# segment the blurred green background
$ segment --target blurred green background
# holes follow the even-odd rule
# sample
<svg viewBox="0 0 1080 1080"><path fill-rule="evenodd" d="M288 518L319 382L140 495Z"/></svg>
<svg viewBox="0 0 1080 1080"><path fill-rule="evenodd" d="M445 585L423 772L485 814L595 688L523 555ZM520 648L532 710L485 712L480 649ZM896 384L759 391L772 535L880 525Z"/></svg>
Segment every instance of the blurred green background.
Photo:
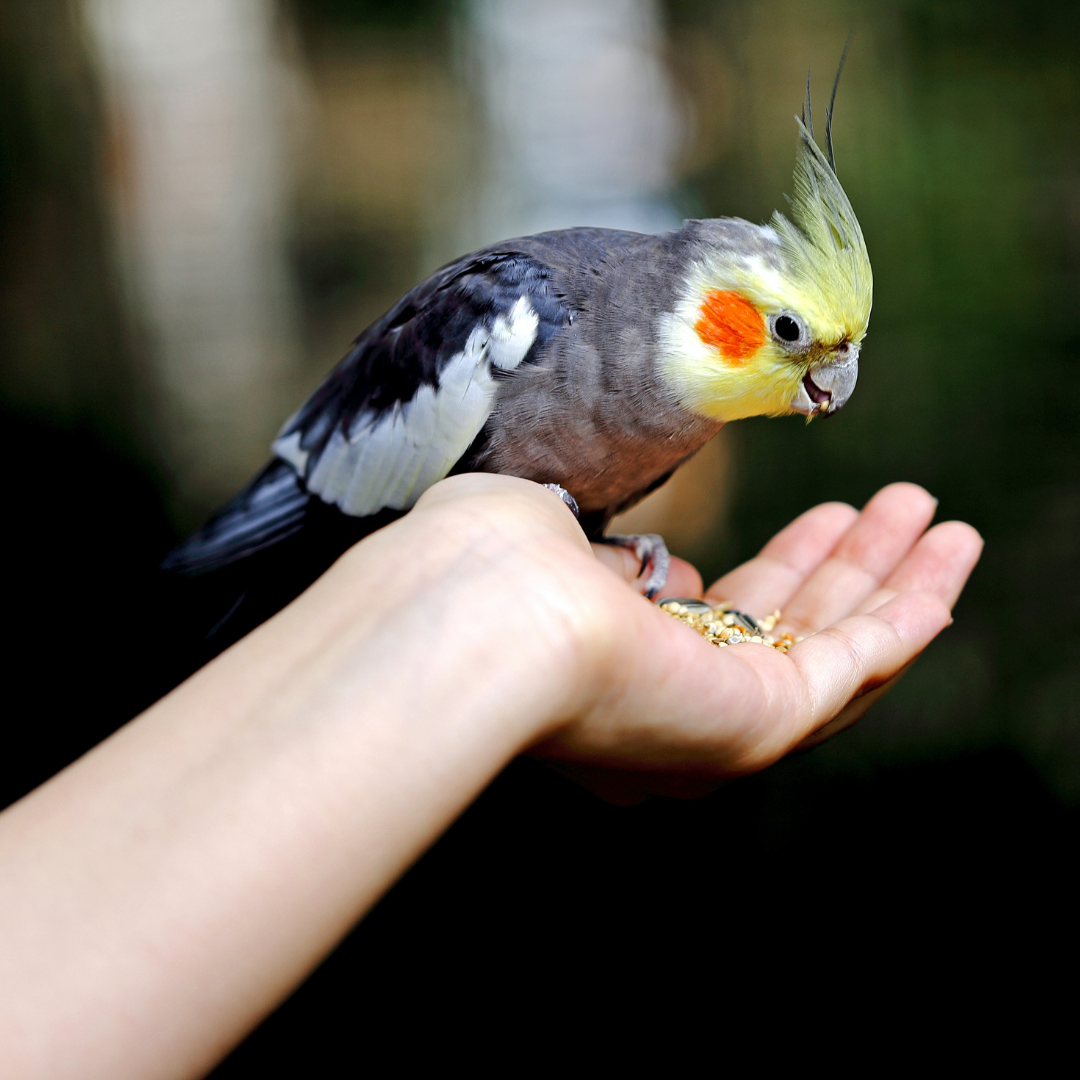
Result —
<svg viewBox="0 0 1080 1080"><path fill-rule="evenodd" d="M967 519L984 534L987 549L947 631L863 723L819 749L690 806L659 803L616 812L524 765L510 771L401 885L330 965L387 960L403 934L433 951L479 909L424 907L458 888L490 899L524 882L544 896L601 896L663 876L675 896L734 894L700 869L700 854L721 848L742 867L741 884L798 865L809 878L893 872L911 885L946 882L991 897L1006 880L1036 896L1061 895L1080 802L1080 397L1073 379L1080 353L1080 5L928 0L827 3L666 0L657 10L659 46L686 127L665 197L684 216L734 215L765 221L789 188L798 110L808 67L822 103L849 30L855 33L835 112L838 171L864 228L875 272L875 304L857 391L845 411L826 422L748 420L725 430L715 460L662 512L705 522L680 544L709 578L754 553L773 532L815 502L838 499L859 505L887 481L915 480L940 499L940 517ZM3 789L11 799L131 716L151 690L139 681L154 652L143 604L154 560L249 472L275 428L363 327L416 280L472 242L485 141L462 6L436 0L300 0L262 7L303 134L280 145L291 179L281 189L280 245L288 272L291 345L253 424L232 442L185 440L157 364L159 329L132 285L130 206L138 206L117 89L78 5L57 0L5 0L0 6L0 395L8 470L4 561L13 585L7 612L20 634L6 652L8 682L27 689L27 706L10 715ZM298 1023L314 1023L307 989L284 1011Z"/></svg>

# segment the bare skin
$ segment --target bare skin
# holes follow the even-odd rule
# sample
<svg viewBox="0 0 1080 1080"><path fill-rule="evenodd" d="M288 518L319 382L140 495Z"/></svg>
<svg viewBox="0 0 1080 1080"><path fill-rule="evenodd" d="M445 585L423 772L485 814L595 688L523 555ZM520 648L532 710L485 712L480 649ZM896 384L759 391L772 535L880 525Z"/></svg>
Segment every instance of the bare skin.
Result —
<svg viewBox="0 0 1080 1080"><path fill-rule="evenodd" d="M833 503L803 514L754 559L711 586L708 594L758 613L783 608L794 632L815 632L785 656L751 643L719 651L627 588L638 568L614 548L592 550L559 498L531 482L470 474L437 484L407 517L357 545L299 599L109 739L0 816L0 1059L5 1077L191 1077L203 1074L284 998L515 754L527 751L553 759L611 800L630 801L652 791L691 795L727 777L762 769L792 749L858 718L942 628L982 546L976 532L959 522L927 528L936 504L911 484L887 487L862 512ZM701 581L691 566L674 559L670 591L700 596Z"/></svg>

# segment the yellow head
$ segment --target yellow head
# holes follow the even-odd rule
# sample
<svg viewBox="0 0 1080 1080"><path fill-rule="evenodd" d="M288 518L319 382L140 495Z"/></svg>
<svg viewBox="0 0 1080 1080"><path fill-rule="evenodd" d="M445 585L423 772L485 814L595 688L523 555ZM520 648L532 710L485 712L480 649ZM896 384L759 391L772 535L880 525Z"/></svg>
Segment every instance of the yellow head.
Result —
<svg viewBox="0 0 1080 1080"><path fill-rule="evenodd" d="M797 119L800 135L790 219L777 211L768 226L756 226L734 218L699 224L705 231L690 264L680 304L662 325L662 372L684 408L724 421L757 415L830 414L843 406L856 384L859 348L866 333L872 302L872 273L861 229L831 162L831 133L827 125L828 159L817 143L810 123L809 97L803 119Z"/></svg>

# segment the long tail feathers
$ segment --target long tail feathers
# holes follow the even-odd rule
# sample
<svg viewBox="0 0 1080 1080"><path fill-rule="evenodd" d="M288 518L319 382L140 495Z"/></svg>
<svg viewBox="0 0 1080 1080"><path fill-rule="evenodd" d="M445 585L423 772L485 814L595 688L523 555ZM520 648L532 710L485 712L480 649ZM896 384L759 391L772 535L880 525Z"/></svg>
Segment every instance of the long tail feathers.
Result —
<svg viewBox="0 0 1080 1080"><path fill-rule="evenodd" d="M301 529L312 498L291 466L279 459L268 465L256 479L198 530L166 556L162 564L162 570L187 575L200 574L229 565L278 543Z"/></svg>

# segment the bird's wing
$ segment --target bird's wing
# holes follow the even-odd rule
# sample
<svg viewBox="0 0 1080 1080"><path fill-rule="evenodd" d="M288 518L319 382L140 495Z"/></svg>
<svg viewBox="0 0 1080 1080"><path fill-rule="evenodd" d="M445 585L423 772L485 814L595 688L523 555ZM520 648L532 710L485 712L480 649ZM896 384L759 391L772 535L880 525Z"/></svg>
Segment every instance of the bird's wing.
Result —
<svg viewBox="0 0 1080 1080"><path fill-rule="evenodd" d="M164 569L190 575L214 570L271 547L299 532L309 522L313 495L353 517L366 518L384 512L375 522L411 506L425 489L446 475L468 448L489 416L498 381L510 375L572 318L567 303L555 293L547 266L525 253L503 250L467 257L440 270L409 293L356 340L347 355L284 428L274 444L276 459L245 489L164 559Z"/></svg>
<svg viewBox="0 0 1080 1080"><path fill-rule="evenodd" d="M275 454L295 468L309 491L351 516L368 516L384 509L407 510L429 486L446 476L473 442L490 414L499 380L509 376L572 318L569 306L554 290L547 267L520 251L488 251L447 266L405 296L395 307L357 339L347 356L285 427L274 444Z"/></svg>

